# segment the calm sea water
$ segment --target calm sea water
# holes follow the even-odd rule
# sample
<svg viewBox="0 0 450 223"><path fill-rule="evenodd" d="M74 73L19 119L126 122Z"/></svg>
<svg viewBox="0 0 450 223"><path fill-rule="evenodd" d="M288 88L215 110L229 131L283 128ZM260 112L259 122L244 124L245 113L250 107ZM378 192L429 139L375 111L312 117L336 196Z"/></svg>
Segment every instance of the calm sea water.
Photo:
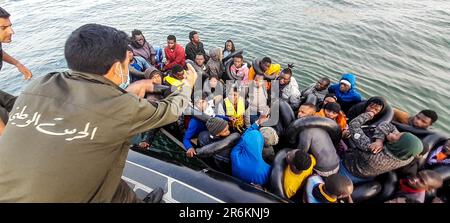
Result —
<svg viewBox="0 0 450 223"><path fill-rule="evenodd" d="M250 60L258 56L268 56L285 67L287 63L295 63L294 74L302 89L320 77L327 76L336 82L342 73L351 72L356 74L358 88L366 98L377 95L385 96L390 103L411 113L427 108L435 109L440 117L434 128L450 133L450 32L450 1L446 0L301 0L212 0L208 1L196 0L187 1L103 0L19 0L11 1L0 0L0 6L8 10L12 15L11 19L16 33L11 44L5 44L4 49L31 69L36 78L49 72L67 70L63 54L64 41L73 30L86 23L97 23L113 26L129 33L135 28L141 29L149 42L158 46L164 46L166 35L174 34L183 46L188 42L188 33L192 30L199 31L206 48L222 46L229 37L235 42L237 48L245 50L244 57ZM16 69L6 64L0 74L0 89L17 95L29 84Z"/></svg>

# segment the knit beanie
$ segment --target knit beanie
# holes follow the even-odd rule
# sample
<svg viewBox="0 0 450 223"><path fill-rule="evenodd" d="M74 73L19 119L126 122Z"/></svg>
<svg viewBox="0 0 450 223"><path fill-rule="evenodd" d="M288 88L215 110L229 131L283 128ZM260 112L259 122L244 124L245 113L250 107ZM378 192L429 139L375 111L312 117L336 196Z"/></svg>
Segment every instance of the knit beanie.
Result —
<svg viewBox="0 0 450 223"><path fill-rule="evenodd" d="M207 120L206 126L210 134L214 136L218 135L221 132L225 129L228 124L228 122L220 118L214 117Z"/></svg>
<svg viewBox="0 0 450 223"><path fill-rule="evenodd" d="M264 139L265 144L269 146L272 146L278 144L279 137L278 136L275 130L271 127L262 127L261 129L260 127L260 132L262 135Z"/></svg>

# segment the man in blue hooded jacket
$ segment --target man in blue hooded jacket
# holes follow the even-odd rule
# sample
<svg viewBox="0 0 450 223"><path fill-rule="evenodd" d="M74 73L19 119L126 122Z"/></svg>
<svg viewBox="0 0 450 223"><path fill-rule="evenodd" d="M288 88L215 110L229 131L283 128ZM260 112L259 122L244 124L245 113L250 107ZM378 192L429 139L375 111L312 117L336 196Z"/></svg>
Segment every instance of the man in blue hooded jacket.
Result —
<svg viewBox="0 0 450 223"><path fill-rule="evenodd" d="M354 105L362 101L362 97L360 93L356 90L356 78L354 74L349 73L342 75L342 76L339 83L333 85L328 88L329 93L333 93L335 94L337 98L337 102L341 105L341 108L344 113L347 113L350 108Z"/></svg>
<svg viewBox="0 0 450 223"><path fill-rule="evenodd" d="M246 182L265 187L269 181L271 166L264 161L263 156L263 151L264 147L276 145L278 142L278 137L275 132L271 127L264 127L260 129L260 125L264 122L268 120L267 116L263 116L245 131L237 145L231 150L232 175Z"/></svg>

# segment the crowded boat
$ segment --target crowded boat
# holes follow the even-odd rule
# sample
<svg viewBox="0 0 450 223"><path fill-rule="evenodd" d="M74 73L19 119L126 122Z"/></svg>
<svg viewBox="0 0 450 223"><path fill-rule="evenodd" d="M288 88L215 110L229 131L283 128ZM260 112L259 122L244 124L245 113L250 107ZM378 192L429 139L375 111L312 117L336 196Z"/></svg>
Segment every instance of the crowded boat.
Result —
<svg viewBox="0 0 450 223"><path fill-rule="evenodd" d="M301 90L293 74L293 64L287 64L285 68L268 57L244 58L244 49L236 50L233 40L227 40L222 48L212 48L206 54L198 32L192 31L189 35L190 41L183 50L172 34L167 37L167 45L164 49L166 61L157 71L148 64L137 66L135 62L130 65L130 80L138 77L133 70L144 73L149 69L158 73L154 83L166 86L178 86L192 68L197 72L199 89L194 88L190 106L177 122L166 127L181 141L188 157L198 157L215 169L294 202L317 203L358 202L442 202L447 199L446 191L440 190L448 176L448 156L450 152L450 141L448 137L429 128L439 119L435 111L422 107L414 116L392 106L384 97L376 95L366 98L359 93L355 74L349 73L343 74L337 83L332 83L328 76L318 77L317 83L307 83L308 87ZM132 147L136 150L151 150L153 130L136 137ZM136 42L144 38L142 32L132 31L132 45L151 46L148 42ZM144 61L141 52L130 50L135 61ZM149 100L154 100L154 92L149 92L145 97ZM155 75L148 75L146 79L152 79Z"/></svg>
<svg viewBox="0 0 450 223"><path fill-rule="evenodd" d="M364 79L364 74L344 73L334 82L335 77L320 76L315 83L302 83L308 86L303 90L294 76L296 64L279 64L280 58L271 58L265 55L250 59L245 54L245 45L238 49L231 39L225 41L223 47L215 47L206 51L197 30L186 34L191 41L182 46L174 35L168 35L166 47L156 47L148 41L141 30L135 29L129 34L106 26L87 24L74 31L65 44L65 55L70 71L49 74L34 81L18 97L1 92L0 105L0 201L19 202L133 202L137 200L120 176L129 149L141 153L152 150L155 136L159 131L169 132L182 145L184 156L190 159L199 159L213 169L260 190L274 195L288 202L303 203L447 203L449 198L450 160L450 136L433 129L433 124L438 121L438 114L431 108L418 108L414 115L392 106L393 101L380 95L362 96L356 77ZM155 190L142 201L160 201L163 191ZM0 8L0 22L9 18L9 14ZM46 185L50 185L47 190L33 191ZM66 171L62 178L55 169ZM31 73L18 69L31 79ZM60 197L70 189L73 194Z"/></svg>

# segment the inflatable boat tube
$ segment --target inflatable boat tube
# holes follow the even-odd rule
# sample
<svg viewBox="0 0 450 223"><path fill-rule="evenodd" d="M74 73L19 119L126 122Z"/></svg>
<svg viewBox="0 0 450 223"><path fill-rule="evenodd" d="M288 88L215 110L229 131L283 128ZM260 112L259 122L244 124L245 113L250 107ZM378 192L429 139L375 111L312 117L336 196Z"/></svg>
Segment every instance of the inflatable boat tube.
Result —
<svg viewBox="0 0 450 223"><path fill-rule="evenodd" d="M378 181L382 186L382 188L380 192L374 199L375 202L384 202L389 200L392 199L395 194L396 189L398 185L399 180L397 175L396 173L391 171L391 172L386 173L381 176Z"/></svg>
<svg viewBox="0 0 450 223"><path fill-rule="evenodd" d="M341 138L341 132L340 128L335 121L330 119L320 117L312 116L310 117L306 117L298 119L291 123L287 129L286 136L288 137L289 143L295 145L297 141L299 133L304 130L310 128L319 128L327 131L334 144L337 145Z"/></svg>
<svg viewBox="0 0 450 223"><path fill-rule="evenodd" d="M232 60L235 55L242 54L244 53L244 50L242 49L238 49L240 50L236 50L228 55L222 59L222 62L225 66L225 63L229 61L231 58L231 62Z"/></svg>
<svg viewBox="0 0 450 223"><path fill-rule="evenodd" d="M144 154L129 150L122 177L141 200L150 192L157 187L162 187L165 193L162 200L167 203L288 203L289 201L245 183L231 176L219 172L207 167L203 169L200 167L192 168L173 158L156 152L147 152Z"/></svg>
<svg viewBox="0 0 450 223"><path fill-rule="evenodd" d="M318 100L317 96L313 94L309 94L306 99L304 103L310 103L314 105L317 105L318 101Z"/></svg>
<svg viewBox="0 0 450 223"><path fill-rule="evenodd" d="M409 125L393 121L392 122L400 132L409 132L413 134L422 139L427 136L431 134L435 133L435 132L425 129L419 129Z"/></svg>
<svg viewBox="0 0 450 223"><path fill-rule="evenodd" d="M423 152L421 153L422 155L427 153L431 151L432 149L436 149L439 145L443 144L449 137L443 135L443 134L436 132L433 133L428 135L423 138L422 137L422 141L424 148Z"/></svg>
<svg viewBox="0 0 450 223"><path fill-rule="evenodd" d="M300 132L298 136L299 140L298 144L296 148L306 151L313 155L316 159L317 163L314 169L323 172L329 172L334 170L339 167L339 163L340 159L336 151L337 151L335 146L329 135L329 133L323 129L319 128L309 128Z"/></svg>
<svg viewBox="0 0 450 223"><path fill-rule="evenodd" d="M283 127L285 129L295 120L295 116L294 112L288 102L287 102L283 100L278 100L279 102L279 112L280 116L279 117Z"/></svg>
<svg viewBox="0 0 450 223"><path fill-rule="evenodd" d="M444 143L447 139L448 138L439 133L432 133L422 139L423 149L423 150L420 155L422 155L414 161L418 163L417 164L418 169L423 169L423 168L426 164L427 159L430 152L431 151Z"/></svg>
<svg viewBox="0 0 450 223"><path fill-rule="evenodd" d="M290 149L287 148L280 150L276 155L273 162L271 174L270 179L270 186L271 192L283 198L287 198L284 192L284 171L287 165L286 159L286 155L289 150L292 150Z"/></svg>
<svg viewBox="0 0 450 223"><path fill-rule="evenodd" d="M204 146L196 149L197 156L203 158L211 157L213 155L224 150L229 149L230 149L236 145L240 139L240 134L238 133L232 133L227 137L219 141Z"/></svg>
<svg viewBox="0 0 450 223"><path fill-rule="evenodd" d="M441 165L443 166L438 166L431 169L439 173L444 181L450 180L450 166L448 165Z"/></svg>
<svg viewBox="0 0 450 223"><path fill-rule="evenodd" d="M435 171L440 174L444 181L450 180L450 166L448 165L440 165L442 166L437 166L432 168L433 171Z"/></svg>
<svg viewBox="0 0 450 223"><path fill-rule="evenodd" d="M271 80L275 80L277 76L278 75L266 75L262 70L260 66L260 63L262 59L260 58L255 58L252 63L252 67L254 68L255 72L255 74L263 74L266 80L271 81Z"/></svg>
<svg viewBox="0 0 450 223"><path fill-rule="evenodd" d="M233 61L230 57L230 59L224 62L225 71L227 79L228 80L242 80L241 78L235 75L231 72L231 66L233 65Z"/></svg>
<svg viewBox="0 0 450 223"><path fill-rule="evenodd" d="M277 100L272 103L271 102L270 113L271 118L266 122L262 123L262 125L260 126L267 127L271 127L275 129L277 133L280 137L284 135L285 135L285 131L291 123L295 120L295 116L293 111L289 104L286 101L282 100Z"/></svg>
<svg viewBox="0 0 450 223"><path fill-rule="evenodd" d="M372 198L378 194L382 189L382 188L381 184L375 181L374 181L366 183L362 184L361 184L354 187L354 190L351 196L354 203L359 203L363 201L366 201Z"/></svg>

